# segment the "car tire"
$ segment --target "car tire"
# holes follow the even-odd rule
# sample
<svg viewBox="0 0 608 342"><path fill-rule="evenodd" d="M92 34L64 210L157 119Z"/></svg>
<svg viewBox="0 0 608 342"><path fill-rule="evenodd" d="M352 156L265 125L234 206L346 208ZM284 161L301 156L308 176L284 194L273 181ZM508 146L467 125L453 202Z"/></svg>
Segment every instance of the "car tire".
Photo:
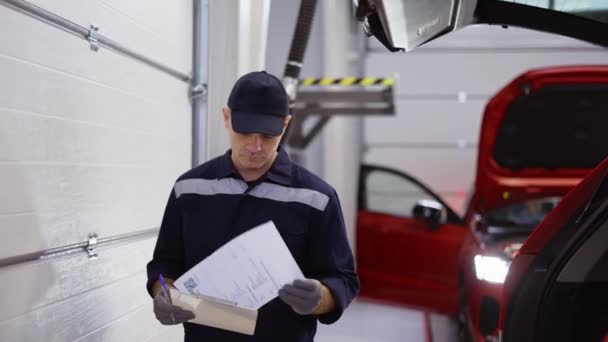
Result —
<svg viewBox="0 0 608 342"><path fill-rule="evenodd" d="M459 307L458 315L457 319L458 327L458 338L460 342L472 342L472 336L469 329L468 322L468 310L466 290L464 286L463 276L461 275L459 283L458 301Z"/></svg>

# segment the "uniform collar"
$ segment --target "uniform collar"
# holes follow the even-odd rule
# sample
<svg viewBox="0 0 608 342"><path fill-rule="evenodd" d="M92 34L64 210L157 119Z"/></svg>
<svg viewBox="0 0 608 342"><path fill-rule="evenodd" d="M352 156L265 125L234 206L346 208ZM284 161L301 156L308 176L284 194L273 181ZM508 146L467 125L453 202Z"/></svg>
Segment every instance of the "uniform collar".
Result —
<svg viewBox="0 0 608 342"><path fill-rule="evenodd" d="M262 180L265 178L269 179L274 182L283 185L291 185L292 162L287 153L282 146L279 146L277 157L269 170L262 178ZM224 178L229 177L242 178L236 169L231 158L231 150L228 150L221 158L218 171L218 178Z"/></svg>

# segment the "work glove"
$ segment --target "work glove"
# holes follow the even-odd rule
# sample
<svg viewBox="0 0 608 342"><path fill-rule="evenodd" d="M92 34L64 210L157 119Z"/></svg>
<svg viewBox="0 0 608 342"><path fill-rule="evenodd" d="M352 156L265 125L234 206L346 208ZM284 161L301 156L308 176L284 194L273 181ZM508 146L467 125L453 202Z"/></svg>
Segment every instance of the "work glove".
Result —
<svg viewBox="0 0 608 342"><path fill-rule="evenodd" d="M169 300L160 292L154 297L153 304L153 309L156 317L159 322L164 325L171 325L180 324L190 320L194 318L195 316L191 311L185 310L178 306L171 304Z"/></svg>
<svg viewBox="0 0 608 342"><path fill-rule="evenodd" d="M306 315L310 314L318 307L321 302L322 296L322 285L318 280L310 279L298 279L293 282L293 284L288 284L282 287L279 291L279 297L297 313L301 315Z"/></svg>

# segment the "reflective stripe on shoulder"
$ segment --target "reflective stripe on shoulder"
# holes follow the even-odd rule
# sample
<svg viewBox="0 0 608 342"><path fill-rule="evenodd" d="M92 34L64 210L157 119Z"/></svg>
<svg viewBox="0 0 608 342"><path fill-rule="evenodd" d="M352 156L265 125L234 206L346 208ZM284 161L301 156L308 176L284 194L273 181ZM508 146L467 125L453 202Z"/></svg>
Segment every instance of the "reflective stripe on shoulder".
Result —
<svg viewBox="0 0 608 342"><path fill-rule="evenodd" d="M242 194L246 191L247 187L246 183L234 178L225 178L223 179L187 179L179 181L175 184L174 188L176 199L185 194L214 195L219 194Z"/></svg>
<svg viewBox="0 0 608 342"><path fill-rule="evenodd" d="M314 190L301 188L292 188L270 183L261 183L250 192L248 193L254 197L270 199L282 202L298 202L312 207L320 211L324 211L329 200L328 196L320 192Z"/></svg>

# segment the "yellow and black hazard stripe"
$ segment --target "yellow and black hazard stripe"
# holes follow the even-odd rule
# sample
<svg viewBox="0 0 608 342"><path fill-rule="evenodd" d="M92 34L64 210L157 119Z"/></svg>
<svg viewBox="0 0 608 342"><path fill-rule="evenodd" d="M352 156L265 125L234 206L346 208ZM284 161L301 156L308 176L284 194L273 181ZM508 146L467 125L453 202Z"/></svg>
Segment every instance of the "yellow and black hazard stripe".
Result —
<svg viewBox="0 0 608 342"><path fill-rule="evenodd" d="M384 78L368 77L360 78L356 77L336 78L325 77L323 78L305 78L301 80L301 86L328 86L332 85L343 86L369 86L374 85L393 86L396 81L392 78Z"/></svg>

